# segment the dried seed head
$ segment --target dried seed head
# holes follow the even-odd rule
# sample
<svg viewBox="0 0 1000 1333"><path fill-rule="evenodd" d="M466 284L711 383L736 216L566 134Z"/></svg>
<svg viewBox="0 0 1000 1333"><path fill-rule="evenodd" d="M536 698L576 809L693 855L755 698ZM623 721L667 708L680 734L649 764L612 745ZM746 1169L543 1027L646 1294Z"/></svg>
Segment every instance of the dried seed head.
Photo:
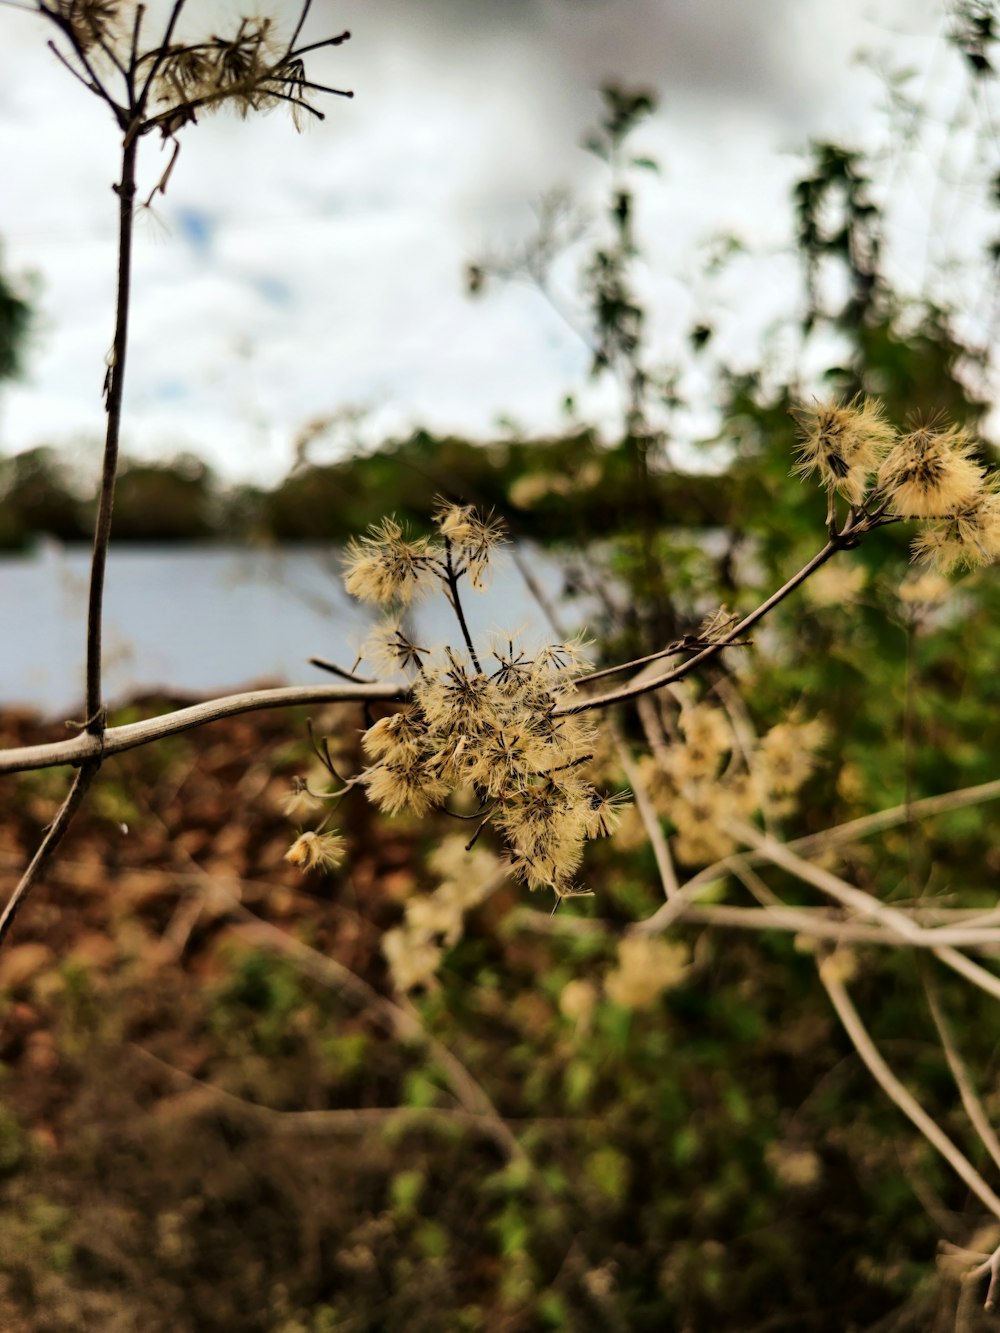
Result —
<svg viewBox="0 0 1000 1333"><path fill-rule="evenodd" d="M995 488L996 482L990 478L984 490L969 507L950 516L946 521L926 527L915 538L911 548L913 555L939 573L946 574L962 568L972 569L994 562L1000 555L1000 496Z"/></svg>
<svg viewBox="0 0 1000 1333"><path fill-rule="evenodd" d="M68 28L74 43L81 52L88 53L96 47L113 46L118 39L118 22L122 5L119 0L58 0L56 8L59 17Z"/></svg>
<svg viewBox="0 0 1000 1333"><path fill-rule="evenodd" d="M973 443L968 433L956 426L943 430L919 428L902 437L883 462L879 470L878 483L890 497L894 513L904 517L936 517L949 515L970 506L982 490L984 470L971 457Z"/></svg>
<svg viewBox="0 0 1000 1333"><path fill-rule="evenodd" d="M800 439L797 472L804 477L818 471L822 484L844 496L852 504L859 503L865 492L870 474L876 469L893 442L895 430L883 417L883 408L876 400L859 396L848 405L818 404L814 407L793 409L792 414L798 424Z"/></svg>
<svg viewBox="0 0 1000 1333"><path fill-rule="evenodd" d="M382 761L367 770L362 779L368 790L370 799L386 813L396 814L406 809L418 817L424 815L433 807L442 803L450 790L448 784L439 777L424 758L417 756L401 762Z"/></svg>
<svg viewBox="0 0 1000 1333"><path fill-rule="evenodd" d="M321 834L307 832L300 835L287 851L284 859L304 871L309 871L315 869L328 870L334 869L342 863L346 850L346 843L344 838L336 832Z"/></svg>
<svg viewBox="0 0 1000 1333"><path fill-rule="evenodd" d="M439 553L426 538L407 539L401 525L391 517L370 528L367 536L348 544L345 560L345 586L348 592L361 600L387 606L395 603L408 604L415 596L428 590L436 576L436 561Z"/></svg>
<svg viewBox="0 0 1000 1333"><path fill-rule="evenodd" d="M435 521L441 536L452 545L452 558L458 573L467 575L471 586L478 592L485 588L492 561L506 540L504 523L491 514L483 516L473 506L462 506L440 501L435 513Z"/></svg>

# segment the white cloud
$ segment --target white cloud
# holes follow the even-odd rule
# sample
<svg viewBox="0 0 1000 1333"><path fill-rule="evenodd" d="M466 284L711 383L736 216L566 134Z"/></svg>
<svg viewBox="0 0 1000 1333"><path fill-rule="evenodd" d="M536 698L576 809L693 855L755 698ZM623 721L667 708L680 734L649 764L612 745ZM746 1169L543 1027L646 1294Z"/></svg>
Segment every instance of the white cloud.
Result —
<svg viewBox="0 0 1000 1333"><path fill-rule="evenodd" d="M170 232L146 218L137 242L133 336L126 395L125 446L147 457L181 446L197 449L231 476L276 476L289 461L291 440L305 419L352 403L370 408L372 432L416 425L486 435L502 411L539 430L557 426L562 395L570 388L608 414L608 392L586 387L586 353L535 292L517 286L473 304L461 292L462 263L527 224L533 199L559 181L593 198L602 186L600 169L577 144L598 105L593 86L612 73L655 82L664 93L665 111L641 131L641 142L665 161L666 175L644 195L638 223L651 261L647 285L662 346L677 340L694 244L711 229L735 229L774 252L790 234L786 197L797 163L784 150L845 123L863 129L874 99L873 82L849 63L858 45L880 41L878 24L904 13L921 55L935 30L931 0L827 3L823 0L604 0L425 0L369 0L363 6L328 0L314 6L312 32L353 27L353 42L316 58L314 77L357 90L354 102L324 101L327 120L299 137L282 114L248 121L210 116L186 134L166 199L153 205ZM103 429L99 391L111 332L115 210L115 129L108 115L46 53L40 20L0 7L0 40L11 72L0 92L0 228L8 271L35 271L41 281L41 325L25 383L6 389L0 407L0 443L7 451ZM772 308L780 262L769 259L731 283L727 298L744 313L723 315L725 335L738 345ZM152 189L167 159L149 142L143 169L144 189ZM193 245L185 217L210 221L211 245ZM210 11L218 23L233 6L218 4Z"/></svg>

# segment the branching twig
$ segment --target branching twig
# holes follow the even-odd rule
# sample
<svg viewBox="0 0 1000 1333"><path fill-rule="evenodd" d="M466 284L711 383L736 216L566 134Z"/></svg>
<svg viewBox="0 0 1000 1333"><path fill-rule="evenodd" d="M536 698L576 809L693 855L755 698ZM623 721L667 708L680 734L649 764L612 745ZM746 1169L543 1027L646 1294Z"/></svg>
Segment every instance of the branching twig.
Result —
<svg viewBox="0 0 1000 1333"><path fill-rule="evenodd" d="M682 679L726 648L731 646L841 549L847 544L843 535L831 541L781 587L741 621L715 641L669 672L658 676L647 668L630 684L620 689L588 699L581 703L563 706L555 711L555 716L570 715L595 709L601 709L650 692Z"/></svg>
<svg viewBox="0 0 1000 1333"><path fill-rule="evenodd" d="M225 1106L237 1115L261 1123L273 1132L293 1136L366 1133L374 1129L410 1124L416 1127L440 1125L451 1127L457 1125L489 1138L508 1156L509 1144L506 1136L497 1129L497 1121L491 1116L454 1107L425 1107L403 1106L323 1109L319 1110L280 1110L251 1101L194 1076L163 1060L145 1047L130 1042L131 1049L159 1068L172 1080L202 1091L209 1103Z"/></svg>
<svg viewBox="0 0 1000 1333"><path fill-rule="evenodd" d="M843 984L834 955L818 967L820 978L855 1049L873 1076L889 1097L905 1114L991 1213L1000 1220L1000 1199L972 1164L894 1074L876 1048Z"/></svg>
<svg viewBox="0 0 1000 1333"><path fill-rule="evenodd" d="M616 726L612 731L616 752L632 791L636 806L652 848L664 894L668 901L675 899L678 893L678 883L669 847L657 814L639 770L620 732Z"/></svg>

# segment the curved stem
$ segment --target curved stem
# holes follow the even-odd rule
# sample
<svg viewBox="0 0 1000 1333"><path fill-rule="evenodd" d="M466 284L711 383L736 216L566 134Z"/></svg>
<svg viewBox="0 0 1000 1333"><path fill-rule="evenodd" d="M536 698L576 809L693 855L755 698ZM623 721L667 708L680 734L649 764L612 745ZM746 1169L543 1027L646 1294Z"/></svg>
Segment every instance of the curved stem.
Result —
<svg viewBox="0 0 1000 1333"><path fill-rule="evenodd" d="M845 533L830 541L804 566L781 587L723 636L671 671L659 676L647 677L642 673L638 679L627 686L587 700L581 703L556 709L553 716L566 716L609 706L661 688L682 678L740 638L822 565L843 548Z"/></svg>
<svg viewBox="0 0 1000 1333"><path fill-rule="evenodd" d="M343 702L347 703L402 702L410 696L406 685L377 685L304 686L252 691L210 700L142 721L108 729L100 737L85 732L71 740L16 748L0 752L0 773L28 771L68 764L76 766L99 756L104 757L153 742L230 716L277 707L319 703Z"/></svg>
<svg viewBox="0 0 1000 1333"><path fill-rule="evenodd" d="M1000 1219L1000 1199L971 1163L891 1070L875 1046L833 965L819 966L820 979L856 1051L882 1089L948 1163L980 1201L996 1218Z"/></svg>

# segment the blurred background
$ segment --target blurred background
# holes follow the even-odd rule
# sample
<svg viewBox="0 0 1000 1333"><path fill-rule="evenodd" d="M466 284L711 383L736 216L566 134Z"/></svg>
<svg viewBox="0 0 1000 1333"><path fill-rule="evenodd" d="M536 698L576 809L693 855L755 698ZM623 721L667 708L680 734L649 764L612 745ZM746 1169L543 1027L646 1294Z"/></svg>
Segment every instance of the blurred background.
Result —
<svg viewBox="0 0 1000 1333"><path fill-rule="evenodd" d="M995 466L1000 20L992 0L759 0L754 5L673 0L388 0L358 5L316 1L305 35L353 34L309 66L317 80L355 91L298 134L286 116L205 116L187 131L167 190L140 218L121 469L108 580L108 682L118 722L255 680L311 679L310 652L350 665L365 624L337 584L343 543L390 511L423 532L436 495L495 509L509 521L513 559L478 606L475 633L547 617L588 626L599 665L650 652L721 607L753 608L823 544L826 496L790 474L797 440L789 409L816 396L877 393L896 425L943 419L968 428L981 463ZM489 834L466 855L466 827L441 816L385 819L353 791L337 814L349 854L334 872L304 877L282 857L315 816L293 798L296 778L325 781L308 722L345 773L361 765L361 712L335 708L239 718L112 759L0 965L0 1324L14 1331L451 1330L945 1330L993 1328L947 1255L989 1252L1000 1238L975 1201L874 1088L817 984L815 941L680 922L638 958L624 936L663 901L655 860L637 815L588 854L580 883L595 894L560 909L498 877ZM107 114L53 59L37 16L0 3L0 606L7 628L0 665L1 741L10 746L59 737L81 691L82 611L103 419L100 393L111 332L116 134ZM726 715L732 767L786 725L827 737L765 819L785 839L996 778L1000 597L990 568L945 581L914 574L905 524L843 554L773 615L755 643L663 702L664 726L697 701ZM989 803L839 845L823 863L886 901L983 912L995 908L997 821ZM913 959L861 947L851 993L892 1066L978 1163L985 1155L965 1124ZM48 770L9 778L0 835L0 881L10 890L64 796L65 775ZM993 1009L944 977L938 987L990 1116L1000 1112ZM682 880L734 848L707 818L688 838L652 767L646 773ZM739 875L726 863L705 901L816 903L774 866ZM238 9L199 2L191 21L223 32ZM609 790L628 785L615 756L599 752L596 775ZM150 140L141 169L148 195L169 158ZM626 714L621 737L640 757L640 727Z"/></svg>

